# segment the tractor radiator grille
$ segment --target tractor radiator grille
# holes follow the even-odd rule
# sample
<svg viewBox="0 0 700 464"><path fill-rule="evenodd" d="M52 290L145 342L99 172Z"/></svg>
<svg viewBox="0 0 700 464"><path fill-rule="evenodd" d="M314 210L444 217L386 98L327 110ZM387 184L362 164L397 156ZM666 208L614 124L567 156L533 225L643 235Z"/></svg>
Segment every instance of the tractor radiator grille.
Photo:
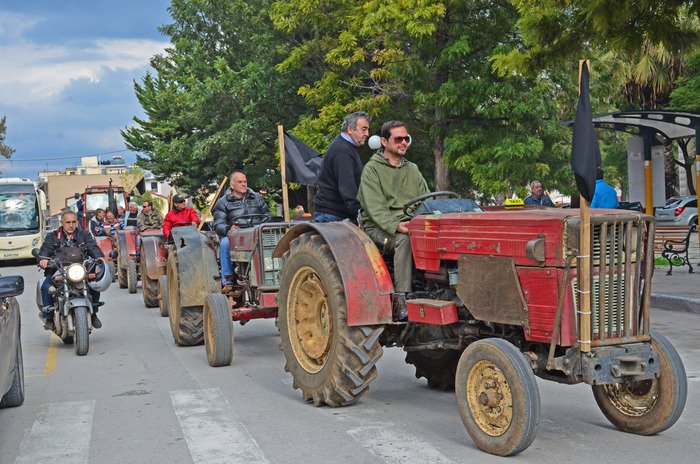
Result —
<svg viewBox="0 0 700 464"><path fill-rule="evenodd" d="M263 260L263 281L260 286L269 287L275 287L279 286L279 277L282 267L282 258L273 258L272 254L275 247L287 231L290 225L284 224L279 225L264 225L261 235L261 245Z"/></svg>
<svg viewBox="0 0 700 464"><path fill-rule="evenodd" d="M642 277L643 260L650 239L648 232L652 219L648 216L591 216L591 291L589 295L581 294L580 298L589 297L591 310L591 334L592 346L611 344L617 340L632 338L644 334L646 330L642 315L643 302L642 287L644 281L650 278L650 273ZM571 282L574 298L574 308L579 311L578 277L574 277ZM579 318L575 320L578 326Z"/></svg>

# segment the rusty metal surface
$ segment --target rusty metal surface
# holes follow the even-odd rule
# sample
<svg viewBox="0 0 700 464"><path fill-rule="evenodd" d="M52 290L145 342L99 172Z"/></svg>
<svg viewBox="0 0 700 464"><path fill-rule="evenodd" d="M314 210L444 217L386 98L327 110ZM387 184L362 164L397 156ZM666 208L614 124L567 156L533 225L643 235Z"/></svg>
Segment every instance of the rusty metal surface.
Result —
<svg viewBox="0 0 700 464"><path fill-rule="evenodd" d="M457 286L457 294L469 311L476 319L484 321L528 327L528 310L516 272L514 258L508 257L468 255L461 255L458 262L459 282Z"/></svg>
<svg viewBox="0 0 700 464"><path fill-rule="evenodd" d="M385 263L379 251L373 242L362 230L347 221L327 223L307 223L296 225L289 230L278 244L273 253L273 257L281 257L289 247L289 243L295 238L308 231L315 230L321 235L329 246L339 268L344 289L348 313L347 324L351 326L384 324L392 321L390 296L393 291L393 284Z"/></svg>
<svg viewBox="0 0 700 464"><path fill-rule="evenodd" d="M161 275L165 275L166 271L166 254L165 243L162 235L142 235L141 252L145 265L145 269L141 269L142 274L145 274L150 280L157 280Z"/></svg>
<svg viewBox="0 0 700 464"><path fill-rule="evenodd" d="M198 232L195 226L173 228L171 234L176 253L179 282L180 303L181 307L202 306L206 297L209 293L220 292L220 276L214 250L212 250L210 241L205 235Z"/></svg>
<svg viewBox="0 0 700 464"><path fill-rule="evenodd" d="M277 308L266 308L244 307L239 308L235 308L231 311L232 321L245 321L253 319L273 318L277 317Z"/></svg>

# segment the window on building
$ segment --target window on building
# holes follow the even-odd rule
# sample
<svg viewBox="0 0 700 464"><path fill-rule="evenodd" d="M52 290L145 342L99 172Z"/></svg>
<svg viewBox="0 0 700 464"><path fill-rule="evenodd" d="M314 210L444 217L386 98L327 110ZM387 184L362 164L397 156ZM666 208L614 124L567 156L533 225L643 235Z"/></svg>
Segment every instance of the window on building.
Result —
<svg viewBox="0 0 700 464"><path fill-rule="evenodd" d="M156 192L158 191L158 182L151 182L151 185L150 190Z"/></svg>
<svg viewBox="0 0 700 464"><path fill-rule="evenodd" d="M80 175L84 175L82 176L86 175L86 170L84 169L80 169Z"/></svg>
<svg viewBox="0 0 700 464"><path fill-rule="evenodd" d="M105 169L101 169L101 174L107 174L107 170Z"/></svg>

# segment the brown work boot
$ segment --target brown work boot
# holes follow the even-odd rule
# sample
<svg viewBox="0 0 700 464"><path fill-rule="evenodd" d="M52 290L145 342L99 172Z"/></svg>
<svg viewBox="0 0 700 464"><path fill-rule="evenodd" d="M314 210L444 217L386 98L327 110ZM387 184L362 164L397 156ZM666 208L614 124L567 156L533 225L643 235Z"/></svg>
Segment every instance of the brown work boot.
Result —
<svg viewBox="0 0 700 464"><path fill-rule="evenodd" d="M406 304L406 298L405 293L393 293L392 296L392 300L393 320L396 322L406 322L408 319L408 314Z"/></svg>
<svg viewBox="0 0 700 464"><path fill-rule="evenodd" d="M98 315L93 313L91 316L91 320L93 328L98 329L102 327L102 323L97 316Z"/></svg>

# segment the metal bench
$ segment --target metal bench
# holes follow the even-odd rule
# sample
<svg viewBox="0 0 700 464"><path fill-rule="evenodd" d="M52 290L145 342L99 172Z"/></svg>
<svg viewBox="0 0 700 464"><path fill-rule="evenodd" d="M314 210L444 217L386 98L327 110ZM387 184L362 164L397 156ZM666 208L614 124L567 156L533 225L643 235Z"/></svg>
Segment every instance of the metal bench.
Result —
<svg viewBox="0 0 700 464"><path fill-rule="evenodd" d="M684 239L666 239L663 243L663 248L661 255L668 260L670 266L667 275L672 275L672 270L673 266L683 266L687 265L689 268L689 273L694 273L693 268L689 260L688 252L690 245L690 240L693 233L697 233L697 225L693 224L688 228ZM674 264L674 261L682 260L680 264Z"/></svg>

